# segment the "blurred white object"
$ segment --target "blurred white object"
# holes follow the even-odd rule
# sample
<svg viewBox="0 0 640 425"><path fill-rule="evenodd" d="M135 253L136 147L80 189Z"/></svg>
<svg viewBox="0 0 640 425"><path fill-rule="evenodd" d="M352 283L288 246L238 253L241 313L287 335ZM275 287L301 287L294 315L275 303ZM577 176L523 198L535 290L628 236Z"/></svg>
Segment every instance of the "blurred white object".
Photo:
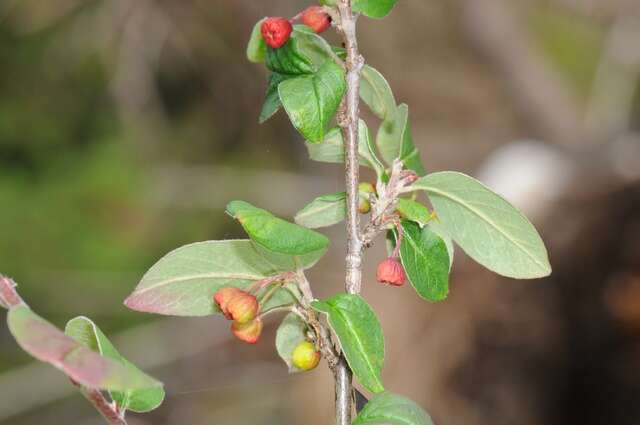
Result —
<svg viewBox="0 0 640 425"><path fill-rule="evenodd" d="M528 216L534 218L542 214L548 207L563 192L575 173L575 168L567 157L554 147L538 141L528 140L512 142L494 151L483 164L477 174L479 180L504 197Z"/></svg>

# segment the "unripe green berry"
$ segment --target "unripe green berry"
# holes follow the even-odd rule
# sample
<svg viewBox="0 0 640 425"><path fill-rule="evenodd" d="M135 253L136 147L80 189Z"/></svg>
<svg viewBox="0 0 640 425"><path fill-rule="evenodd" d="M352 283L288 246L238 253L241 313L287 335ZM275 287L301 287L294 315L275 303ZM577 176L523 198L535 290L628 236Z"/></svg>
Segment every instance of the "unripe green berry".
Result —
<svg viewBox="0 0 640 425"><path fill-rule="evenodd" d="M314 369L319 364L321 357L321 353L317 351L315 346L312 342L306 341L302 341L294 350L292 354L292 364L297 368L304 371L308 371Z"/></svg>

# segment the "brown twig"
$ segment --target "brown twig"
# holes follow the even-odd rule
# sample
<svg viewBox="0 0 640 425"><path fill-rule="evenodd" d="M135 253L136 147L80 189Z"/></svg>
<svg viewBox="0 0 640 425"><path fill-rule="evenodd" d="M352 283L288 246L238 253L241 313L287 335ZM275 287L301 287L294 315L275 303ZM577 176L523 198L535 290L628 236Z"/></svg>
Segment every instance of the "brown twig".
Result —
<svg viewBox="0 0 640 425"><path fill-rule="evenodd" d="M84 397L88 400L110 425L127 425L127 423L123 416L119 413L115 403L110 403L100 391L96 389L92 389L80 386L74 382L74 385L78 386Z"/></svg>
<svg viewBox="0 0 640 425"><path fill-rule="evenodd" d="M361 290L363 246L360 230L359 214L358 210L359 196L358 186L359 179L358 133L359 111L359 96L361 71L364 64L364 58L359 53L356 35L356 25L357 17L353 13L350 0L340 0L338 7L339 22L337 27L342 36L347 53L347 57L345 62L347 74L346 78L347 88L339 120L345 142L345 173L347 200L347 247L345 288L347 293L358 294ZM336 425L347 425L351 424L352 397L351 372L344 358L341 358L334 369L336 388Z"/></svg>

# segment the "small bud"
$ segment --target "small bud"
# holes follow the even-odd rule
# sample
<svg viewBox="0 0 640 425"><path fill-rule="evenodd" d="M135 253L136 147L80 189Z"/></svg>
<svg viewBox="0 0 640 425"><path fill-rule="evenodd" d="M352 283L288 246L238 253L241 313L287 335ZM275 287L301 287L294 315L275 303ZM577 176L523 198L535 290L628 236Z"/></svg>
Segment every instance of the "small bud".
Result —
<svg viewBox="0 0 640 425"><path fill-rule="evenodd" d="M288 41L293 30L291 22L285 18L279 17L272 17L265 19L261 26L261 34L267 45L275 49L282 47Z"/></svg>
<svg viewBox="0 0 640 425"><path fill-rule="evenodd" d="M371 205L368 199L361 195L359 197L358 208L358 212L362 214L366 214L370 212L371 208Z"/></svg>
<svg viewBox="0 0 640 425"><path fill-rule="evenodd" d="M256 344L260 337L263 327L263 323L260 319L256 319L243 324L236 322L232 322L231 330L234 336L239 339L247 343L252 344Z"/></svg>
<svg viewBox="0 0 640 425"><path fill-rule="evenodd" d="M303 341L295 348L292 354L292 362L295 367L299 369L304 371L308 371L314 369L319 363L321 356L321 352L317 351L315 345L311 342L307 341Z"/></svg>
<svg viewBox="0 0 640 425"><path fill-rule="evenodd" d="M405 283L406 277L404 269L401 263L395 259L390 257L383 261L378 265L377 272L377 279L379 282L395 286L401 286Z"/></svg>
<svg viewBox="0 0 640 425"><path fill-rule="evenodd" d="M302 19L303 23L314 30L318 34L323 32L329 28L331 24L331 18L328 13L324 11L323 7L319 6L310 6L304 11L302 15Z"/></svg>
<svg viewBox="0 0 640 425"><path fill-rule="evenodd" d="M359 190L359 198L358 211L362 214L366 214L370 212L371 208L370 198L370 194L375 194L375 188L371 183L365 182L359 184L358 188Z"/></svg>
<svg viewBox="0 0 640 425"><path fill-rule="evenodd" d="M224 315L228 319L233 319L229 313L228 308L228 304L231 300L233 298L243 293L243 291L238 288L234 287L225 287L220 289L216 292L214 296L214 300L220 310Z"/></svg>
<svg viewBox="0 0 640 425"><path fill-rule="evenodd" d="M230 318L236 322L243 324L250 322L257 316L259 308L259 304L256 297L244 291L240 291L240 293L229 300L226 307Z"/></svg>

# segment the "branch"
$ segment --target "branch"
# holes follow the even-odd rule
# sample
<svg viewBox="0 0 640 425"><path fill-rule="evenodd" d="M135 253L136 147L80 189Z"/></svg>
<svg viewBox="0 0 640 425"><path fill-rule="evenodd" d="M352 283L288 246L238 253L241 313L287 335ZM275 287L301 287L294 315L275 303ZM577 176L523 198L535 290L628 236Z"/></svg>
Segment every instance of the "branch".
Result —
<svg viewBox="0 0 640 425"><path fill-rule="evenodd" d="M347 200L347 248L345 288L347 293L358 294L361 290L363 246L360 232L359 211L358 213L359 193L358 188L359 178L358 133L360 76L364 61L358 50L356 34L356 22L357 18L353 13L350 0L340 0L338 5L339 19L338 29L342 36L347 53L347 57L345 62L347 73L346 79L347 89L339 120L345 142L345 157L346 169L345 173ZM345 360L342 356L334 369L336 397L336 425L347 425L351 424L352 402L351 372Z"/></svg>
<svg viewBox="0 0 640 425"><path fill-rule="evenodd" d="M122 415L117 412L115 404L109 403L104 396L99 390L86 388L78 385L75 382L74 385L78 386L84 397L88 400L110 425L127 425L126 421Z"/></svg>

